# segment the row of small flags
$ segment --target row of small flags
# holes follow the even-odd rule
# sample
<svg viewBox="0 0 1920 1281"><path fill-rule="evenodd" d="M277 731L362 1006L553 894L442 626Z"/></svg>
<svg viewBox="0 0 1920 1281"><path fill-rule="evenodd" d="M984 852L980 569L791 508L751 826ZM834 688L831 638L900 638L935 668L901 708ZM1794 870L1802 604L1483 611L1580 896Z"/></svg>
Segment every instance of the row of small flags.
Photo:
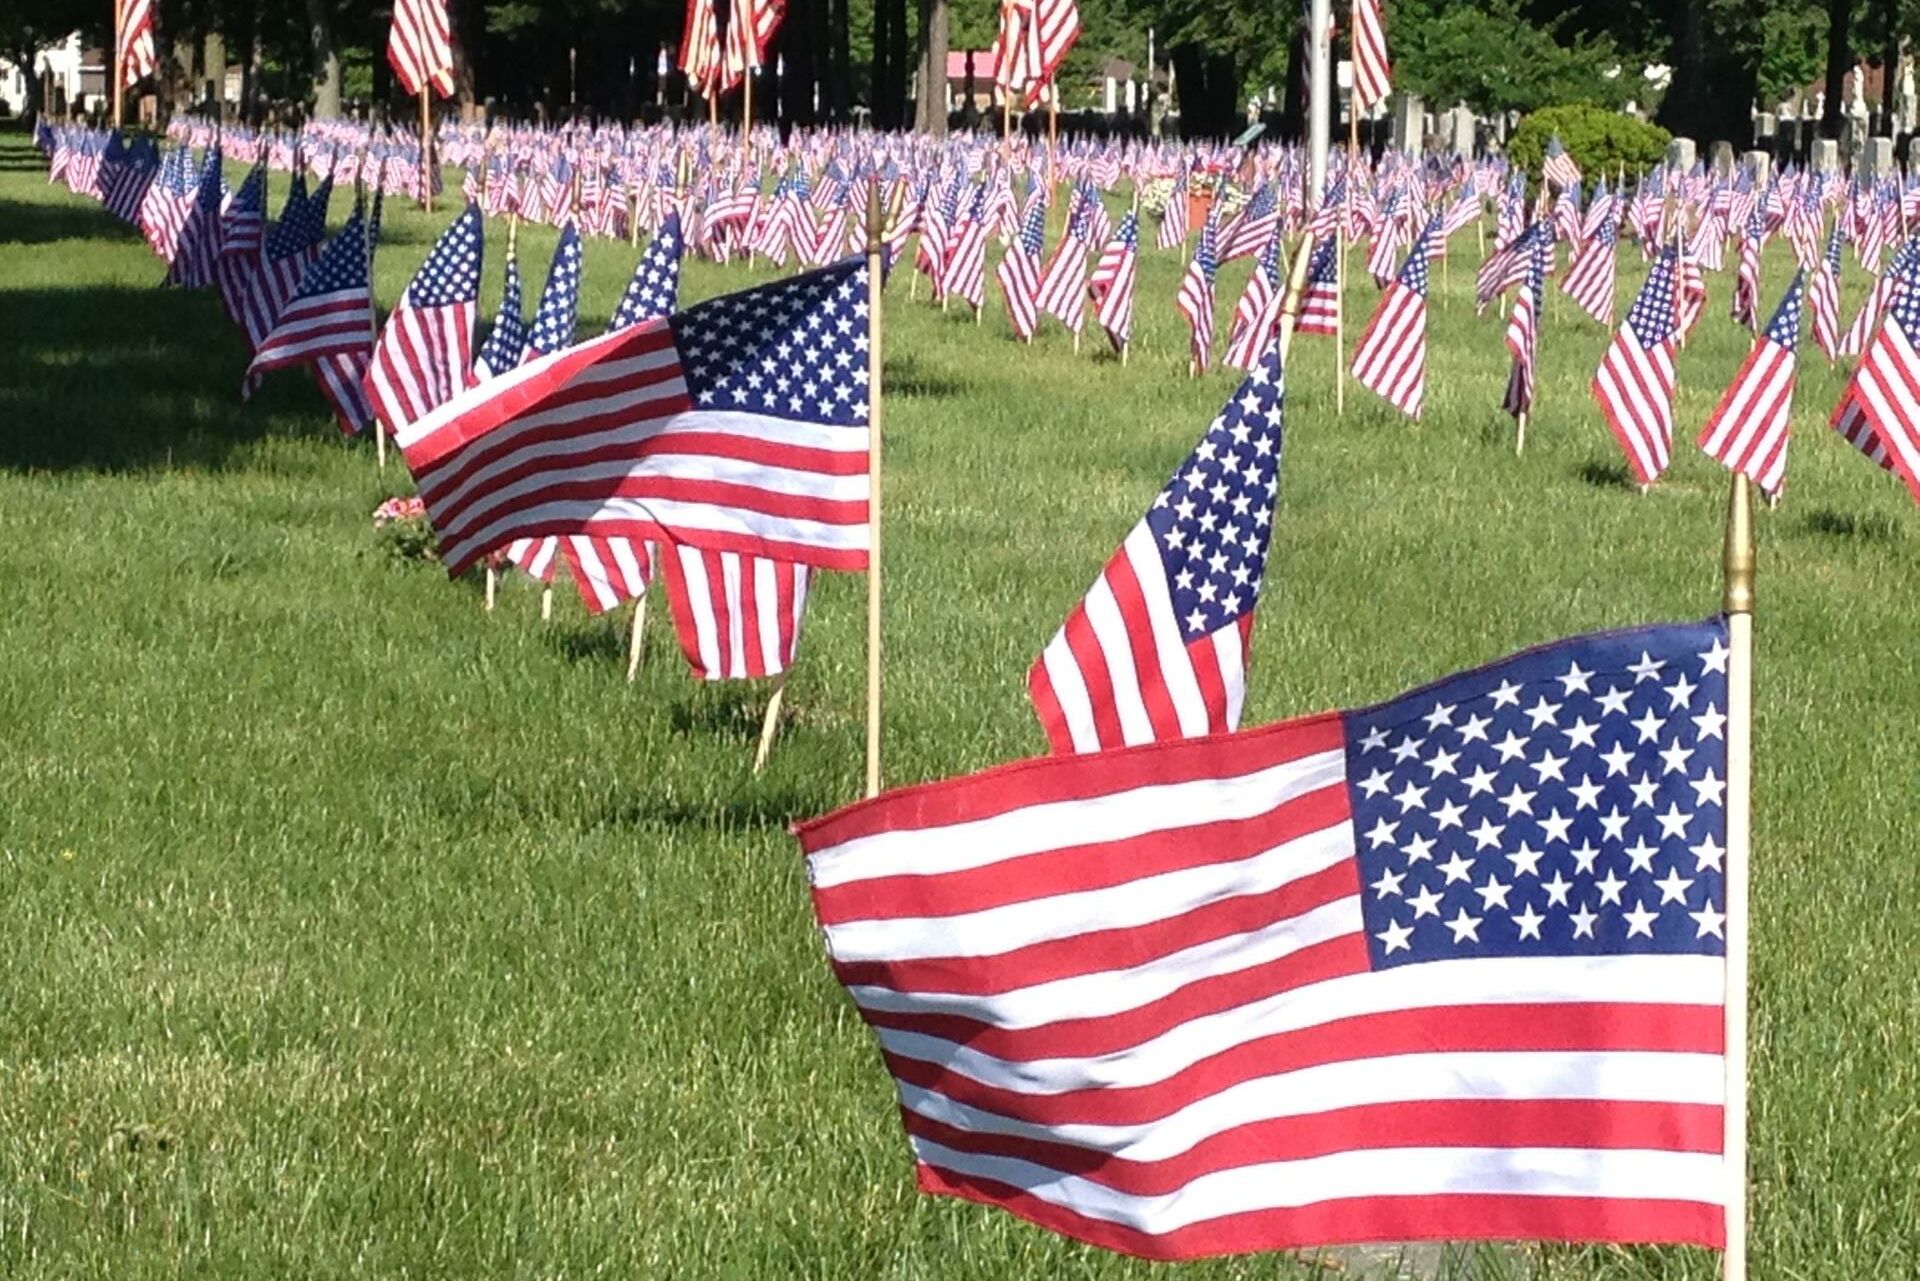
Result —
<svg viewBox="0 0 1920 1281"><path fill-rule="evenodd" d="M868 800L801 829L831 962L882 1042L925 1188L991 1203L1078 1238L1157 1258L1368 1239L1512 1237L1721 1245L1741 1175L1721 1161L1723 960L1730 938L1733 792L1730 682L1745 679L1738 632L1724 619L1565 640L1372 707L1239 733L1253 628L1271 545L1283 449L1283 235L1291 222L1307 233L1300 332L1338 331L1343 242L1417 227L1355 352L1354 376L1414 415L1421 406L1429 265L1492 196L1503 228L1480 282L1487 299L1515 287L1509 408L1531 404L1533 344L1556 239L1573 241L1572 276L1628 225L1653 262L1594 386L1641 479L1657 477L1671 440L1672 353L1704 294L1687 211L1766 228L1767 208L1835 205L1832 185L1802 175L1734 201L1694 175L1661 175L1661 206L1568 202L1578 171L1554 152L1555 219L1494 163L1434 165L1394 156L1341 173L1317 208L1292 199L1297 152L1255 152L1255 194L1232 217L1214 201L1180 288L1196 370L1211 356L1212 285L1222 260L1256 260L1226 346L1247 374L1028 672L1029 693L1056 757ZM923 138L855 145L829 130L783 149L749 143L673 191L611 331L576 342L580 232L567 222L530 330L523 327L511 249L504 311L475 349L484 190L443 234L377 338L368 264L378 240L378 200L325 239L326 177L310 197L302 171L276 225L257 208L269 146L236 196L221 200L218 146L202 164L172 244L210 233L216 272L235 257L236 289L266 302L251 367L347 360L371 417L398 440L453 575L503 554L536 574L569 564L593 608L637 597L662 560L687 655L706 676L770 676L790 664L810 582L819 571L872 571L877 281L847 247L874 236L948 297L976 308L989 233L1010 242L998 273L1021 337L1046 313L1077 330L1085 300L1123 352L1140 238L1138 206L1112 224L1089 147L1069 170L1065 238L1043 256L1051 159ZM1797 280L1702 437L1716 458L1776 488L1802 288ZM1846 403L1911 485L1920 413L1911 395L1914 254L1903 250ZM822 266L680 310L676 285L681 250L771 255L821 210L856 214ZM678 156L719 155L709 131L673 140ZM120 183L121 158L84 179L96 197ZM267 268L291 257L304 265L280 294ZM714 205L746 199L716 238Z"/></svg>

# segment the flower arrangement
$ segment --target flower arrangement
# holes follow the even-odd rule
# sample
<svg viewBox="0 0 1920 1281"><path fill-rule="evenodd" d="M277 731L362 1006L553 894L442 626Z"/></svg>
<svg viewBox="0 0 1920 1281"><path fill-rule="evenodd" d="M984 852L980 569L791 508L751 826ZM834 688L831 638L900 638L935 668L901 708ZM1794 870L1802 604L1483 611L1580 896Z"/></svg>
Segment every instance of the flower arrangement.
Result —
<svg viewBox="0 0 1920 1281"><path fill-rule="evenodd" d="M416 496L406 497L393 497L384 501L373 511L373 526L378 530L398 521L419 521L425 518L424 500Z"/></svg>
<svg viewBox="0 0 1920 1281"><path fill-rule="evenodd" d="M387 498L373 510L373 527L384 536L382 540L395 559L434 561L438 559L436 538L427 517L423 500L416 496Z"/></svg>

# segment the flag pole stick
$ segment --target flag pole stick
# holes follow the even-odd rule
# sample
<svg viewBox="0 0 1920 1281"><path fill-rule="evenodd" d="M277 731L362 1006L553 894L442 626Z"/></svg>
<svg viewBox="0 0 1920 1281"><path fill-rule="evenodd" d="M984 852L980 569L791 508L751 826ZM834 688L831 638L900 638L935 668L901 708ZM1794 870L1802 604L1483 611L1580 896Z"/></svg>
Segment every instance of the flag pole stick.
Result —
<svg viewBox="0 0 1920 1281"><path fill-rule="evenodd" d="M550 621L552 616L553 590L550 579L543 584L540 602L540 616L543 623Z"/></svg>
<svg viewBox="0 0 1920 1281"><path fill-rule="evenodd" d="M879 794L881 783L881 744L882 460L882 378L884 242L878 184L870 184L868 198L867 279L870 334L868 350L869 530L865 784L868 797Z"/></svg>
<svg viewBox="0 0 1920 1281"><path fill-rule="evenodd" d="M431 145L431 123L430 90L424 80L420 89L420 140L421 156L420 165L422 210L432 213L432 171L430 167L434 162Z"/></svg>
<svg viewBox="0 0 1920 1281"><path fill-rule="evenodd" d="M1727 737L1726 845L1725 1084L1723 1152L1727 1179L1723 1281L1746 1281L1747 1269L1748 956L1752 686L1752 635L1755 565L1750 481L1738 470L1732 474L1724 549L1724 606L1729 631Z"/></svg>
<svg viewBox="0 0 1920 1281"><path fill-rule="evenodd" d="M365 232L365 253L367 284L369 295L370 335L371 346L377 349L379 340L379 322L377 302L374 286L373 264L375 249L375 241L372 227L363 225ZM376 443L377 468L383 472L387 464L386 434L383 424L376 413L371 424ZM356 177L357 181L364 182L365 168L365 157L363 153Z"/></svg>
<svg viewBox="0 0 1920 1281"><path fill-rule="evenodd" d="M1334 317L1335 343L1333 351L1336 375L1336 417L1344 417L1344 385L1346 372L1344 350L1344 304L1346 247L1345 242L1345 227L1341 226L1335 230L1338 243L1335 256L1336 280Z"/></svg>
<svg viewBox="0 0 1920 1281"><path fill-rule="evenodd" d="M497 592L497 569L490 558L485 565L485 588L484 607L486 612L490 613L495 609Z"/></svg>
<svg viewBox="0 0 1920 1281"><path fill-rule="evenodd" d="M119 129L123 120L124 92L121 57L122 21L123 0L114 0L113 37L113 48L110 73L113 80L113 113L112 128Z"/></svg>
<svg viewBox="0 0 1920 1281"><path fill-rule="evenodd" d="M1291 263L1280 315L1278 343L1283 365L1287 357L1298 321L1312 248L1311 234L1302 233Z"/></svg>
<svg viewBox="0 0 1920 1281"><path fill-rule="evenodd" d="M627 677L629 684L635 680L643 659L644 643L644 631L647 614L647 602L646 595L643 591L635 600L630 637Z"/></svg>
<svg viewBox="0 0 1920 1281"><path fill-rule="evenodd" d="M1523 454L1526 441L1526 437L1529 415L1529 411L1521 410L1517 416L1517 431L1516 454Z"/></svg>
<svg viewBox="0 0 1920 1281"><path fill-rule="evenodd" d="M777 678L765 710L761 732L751 772L756 776L761 773L769 756L783 701L787 674L784 670Z"/></svg>

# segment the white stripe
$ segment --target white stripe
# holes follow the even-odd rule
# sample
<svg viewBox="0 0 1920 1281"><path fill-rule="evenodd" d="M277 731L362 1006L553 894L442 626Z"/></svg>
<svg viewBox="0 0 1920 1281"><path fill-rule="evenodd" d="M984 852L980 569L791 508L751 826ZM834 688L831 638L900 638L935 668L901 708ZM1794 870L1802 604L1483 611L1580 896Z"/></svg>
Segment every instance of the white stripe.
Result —
<svg viewBox="0 0 1920 1281"><path fill-rule="evenodd" d="M1221 1216L1349 1198L1436 1195L1515 1195L1644 1199L1719 1204L1726 1181L1719 1154L1565 1148L1491 1148L1373 1149L1343 1152L1310 1159L1250 1165L1208 1174L1167 1195L1136 1197L1023 1160L965 1153L923 1140L914 1141L916 1156L927 1164L1023 1188L1037 1198L1094 1219L1126 1224L1149 1234L1163 1234Z"/></svg>
<svg viewBox="0 0 1920 1281"><path fill-rule="evenodd" d="M938 826L857 836L809 856L810 882L820 888L897 875L932 876L986 866L1071 844L1089 844L1178 829L1199 822L1217 823L1258 816L1291 798L1344 781L1345 752L1339 747L1238 775L1142 786L1105 795L1029 805L997 815Z"/></svg>
<svg viewBox="0 0 1920 1281"><path fill-rule="evenodd" d="M1059 705L1073 747L1076 752L1090 752L1099 750L1099 738L1085 681L1066 637L1064 625L1046 646L1041 656L1045 679Z"/></svg>
<svg viewBox="0 0 1920 1281"><path fill-rule="evenodd" d="M1153 727L1142 698L1139 674L1135 666L1126 618L1115 596L1107 571L1103 571L1082 601L1085 615L1108 671L1114 706L1124 744L1133 745L1154 741Z"/></svg>
<svg viewBox="0 0 1920 1281"><path fill-rule="evenodd" d="M697 647L702 670L711 680L723 671L719 646L718 623L712 608L713 586L708 579L705 555L694 549L681 546L678 550L684 577L684 584L695 625Z"/></svg>
<svg viewBox="0 0 1920 1281"><path fill-rule="evenodd" d="M1158 554L1150 524L1142 519L1129 534L1122 546L1138 579L1160 671L1176 713L1182 734L1194 738L1209 733L1208 713L1178 621L1175 617L1164 564Z"/></svg>
<svg viewBox="0 0 1920 1281"><path fill-rule="evenodd" d="M754 639L759 647L763 669L770 673L780 672L785 666L785 656L782 651L776 562L763 557L753 557L751 563L753 599L758 632Z"/></svg>

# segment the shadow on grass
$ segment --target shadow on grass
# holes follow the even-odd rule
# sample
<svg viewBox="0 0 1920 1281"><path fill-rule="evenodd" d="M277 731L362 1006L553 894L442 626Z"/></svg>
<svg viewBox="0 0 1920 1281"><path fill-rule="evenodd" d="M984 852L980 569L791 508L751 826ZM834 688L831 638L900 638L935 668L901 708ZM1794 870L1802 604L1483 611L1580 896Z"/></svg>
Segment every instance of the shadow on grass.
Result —
<svg viewBox="0 0 1920 1281"><path fill-rule="evenodd" d="M1898 524L1885 514L1874 514L1862 517L1825 508L1806 513L1799 523L1803 531L1812 534L1882 543L1896 541L1900 535Z"/></svg>
<svg viewBox="0 0 1920 1281"><path fill-rule="evenodd" d="M887 360L883 374L885 392L889 397L947 399L963 394L967 389L963 382L946 376L929 372L913 356Z"/></svg>
<svg viewBox="0 0 1920 1281"><path fill-rule="evenodd" d="M640 795L604 805L587 823L588 828L660 826L718 831L765 830L784 832L795 823L827 812L847 800L818 786L779 777L780 749L777 744L765 774L752 780L750 749L743 749L737 758L741 786L727 788L727 799L704 803L670 800L650 802Z"/></svg>
<svg viewBox="0 0 1920 1281"><path fill-rule="evenodd" d="M0 244L42 244L70 240L132 239L137 233L102 208L89 205L42 203L0 199Z"/></svg>
<svg viewBox="0 0 1920 1281"><path fill-rule="evenodd" d="M1577 467L1575 474L1582 482L1597 488L1613 488L1636 491L1638 487L1624 464L1589 461Z"/></svg>
<svg viewBox="0 0 1920 1281"><path fill-rule="evenodd" d="M621 612L610 618L605 616L589 621L554 628L547 633L549 644L569 663L618 664L623 670L627 654L627 613ZM556 593L568 589L562 586L556 588Z"/></svg>

